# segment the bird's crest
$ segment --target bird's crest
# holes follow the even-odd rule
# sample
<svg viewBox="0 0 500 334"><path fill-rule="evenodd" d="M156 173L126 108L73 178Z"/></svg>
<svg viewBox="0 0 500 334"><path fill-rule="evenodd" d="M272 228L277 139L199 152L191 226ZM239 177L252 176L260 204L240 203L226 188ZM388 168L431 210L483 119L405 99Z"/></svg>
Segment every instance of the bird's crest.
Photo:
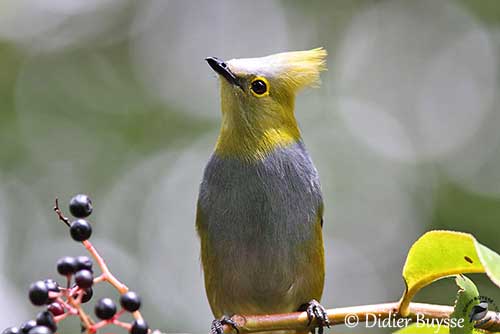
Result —
<svg viewBox="0 0 500 334"><path fill-rule="evenodd" d="M305 51L296 51L280 53L264 57L258 58L234 59L229 62L231 69L238 74L252 74L273 77L288 85L291 89L296 90L309 86L319 85L320 79L320 72L326 69L326 59L327 53L325 49L321 47Z"/></svg>
<svg viewBox="0 0 500 334"><path fill-rule="evenodd" d="M233 59L227 62L214 57L207 58L207 62L221 76L221 107L223 116L221 130L216 147L216 152L219 156L234 157L249 161L261 160L278 147L285 147L300 140L300 132L294 114L294 103L296 92L304 87L318 84L320 80L320 72L326 69L325 60L327 53L322 47L305 51L286 52L258 58Z"/></svg>

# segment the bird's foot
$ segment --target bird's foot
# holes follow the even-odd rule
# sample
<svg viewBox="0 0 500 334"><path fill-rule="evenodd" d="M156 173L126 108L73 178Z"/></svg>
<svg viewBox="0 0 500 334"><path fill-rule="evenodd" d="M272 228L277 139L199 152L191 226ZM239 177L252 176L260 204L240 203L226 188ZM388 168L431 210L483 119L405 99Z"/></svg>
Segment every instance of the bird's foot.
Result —
<svg viewBox="0 0 500 334"><path fill-rule="evenodd" d="M308 320L308 326L310 326L313 320L316 319L318 327L317 334L323 334L324 330L324 326L330 328L330 323L325 308L317 301L314 299L308 303L304 305L305 312L307 313ZM311 332L314 334L314 328Z"/></svg>
<svg viewBox="0 0 500 334"><path fill-rule="evenodd" d="M239 332L238 327L235 321L233 320L228 316L224 315L222 318L213 320L211 325L210 334L222 334L224 333L223 328L224 325L228 325L232 327L238 334Z"/></svg>

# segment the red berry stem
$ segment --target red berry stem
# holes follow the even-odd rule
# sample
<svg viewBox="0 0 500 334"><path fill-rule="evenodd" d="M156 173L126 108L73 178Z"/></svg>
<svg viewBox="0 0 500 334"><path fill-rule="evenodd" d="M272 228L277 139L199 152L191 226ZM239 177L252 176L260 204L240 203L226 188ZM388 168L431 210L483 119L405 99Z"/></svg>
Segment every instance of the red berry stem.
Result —
<svg viewBox="0 0 500 334"><path fill-rule="evenodd" d="M83 290L79 289L69 289L69 285L64 293L67 298L67 303L63 301L63 306L69 306L68 310L76 309L86 329L88 334L93 334L100 328L107 324L112 323L130 330L131 325L118 321L118 317L123 313L122 311L118 312L111 320L104 320L94 324L88 315L83 310L81 307L81 299L83 295ZM85 240L81 242L97 263L101 271L101 275L95 278L94 279L94 284L99 282L106 281L114 287L121 295L129 291L129 288L114 276L103 258L89 240ZM59 206L58 200L56 197L54 210L60 220L69 227L71 227L70 220L64 215ZM143 320L142 314L138 311L132 313L135 320ZM76 291L82 291L78 295L76 299L73 296Z"/></svg>
<svg viewBox="0 0 500 334"><path fill-rule="evenodd" d="M114 325L124 328L128 331L130 331L131 327L131 324L119 321L120 320L114 320L113 323Z"/></svg>
<svg viewBox="0 0 500 334"><path fill-rule="evenodd" d="M74 288L70 288L66 289L67 293L67 295L71 295L72 296L80 290L82 290L77 286L72 287Z"/></svg>
<svg viewBox="0 0 500 334"><path fill-rule="evenodd" d="M99 275L98 277L94 278L94 284L100 283L101 282L106 281L106 277L103 275Z"/></svg>
<svg viewBox="0 0 500 334"><path fill-rule="evenodd" d="M61 296L63 294L60 292L55 292L49 291L48 295L50 299L55 299Z"/></svg>
<svg viewBox="0 0 500 334"><path fill-rule="evenodd" d="M54 320L57 324L58 323L63 320L67 317L71 315L73 315L71 311L67 312L57 316L54 316Z"/></svg>
<svg viewBox="0 0 500 334"><path fill-rule="evenodd" d="M102 320L98 322L92 326L93 330L97 331L97 330L106 326L106 325L113 324L120 327L127 329L129 331L131 328L131 324L126 323L118 320L126 311L125 310L121 310L115 314L111 319L103 320Z"/></svg>
<svg viewBox="0 0 500 334"><path fill-rule="evenodd" d="M87 240L82 242L85 247L95 260L100 268L102 273L101 274L102 278L100 280L109 282L112 285L118 290L121 295L129 290L127 286L119 281L111 272L108 267L104 260L95 248L90 241Z"/></svg>
<svg viewBox="0 0 500 334"><path fill-rule="evenodd" d="M67 303L74 309L75 309L82 322L84 326L87 330L87 333L92 334L96 332L92 330L92 325L94 324L91 318L86 313L81 306L81 303L77 300L74 299L73 296L68 294L67 297ZM66 290L66 294L67 292L69 290Z"/></svg>
<svg viewBox="0 0 500 334"><path fill-rule="evenodd" d="M113 324L113 322L110 318L110 320L102 320L93 325L92 328L94 331L94 333L98 330L108 325Z"/></svg>
<svg viewBox="0 0 500 334"><path fill-rule="evenodd" d="M62 305L66 309L71 313L73 314L77 314L79 312L76 309L64 300L61 298L57 298L56 301Z"/></svg>
<svg viewBox="0 0 500 334"><path fill-rule="evenodd" d="M70 296L68 299L71 300L70 303L77 311L77 313L81 320L83 325L87 330L87 334L91 334L95 333L95 330L93 330L93 322L89 315L87 315L85 311L81 308L81 306L74 301Z"/></svg>

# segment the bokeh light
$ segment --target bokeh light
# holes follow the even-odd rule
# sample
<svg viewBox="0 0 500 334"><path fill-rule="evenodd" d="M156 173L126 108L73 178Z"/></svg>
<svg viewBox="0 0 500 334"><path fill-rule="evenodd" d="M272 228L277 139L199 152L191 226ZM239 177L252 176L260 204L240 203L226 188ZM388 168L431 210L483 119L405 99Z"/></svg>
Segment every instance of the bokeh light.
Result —
<svg viewBox="0 0 500 334"><path fill-rule="evenodd" d="M203 169L217 138L220 116L217 78L203 60L207 55L230 59L324 46L328 53L328 71L322 74L322 87L301 92L296 101L296 112L305 142L320 173L325 202L325 240L327 275L323 303L333 307L398 300L404 287L400 272L409 246L424 230L445 228L473 233L482 243L497 251L500 247L500 101L499 89L500 5L497 1L450 0L396 1L343 0L250 2L223 0L201 2L148 0L143 1L23 0L0 3L0 269L0 329L15 324L36 314L26 298L26 289L33 280L56 275L55 262L60 256L84 254L84 249L70 239L67 230L53 217L52 202L58 196L65 204L74 193L88 193L94 201L94 243L106 257L113 271L143 296L144 312L151 326L168 332L206 333L212 317L204 292L198 242L194 226L197 192ZM427 287L417 299L451 305L454 295L453 283ZM476 278L480 293L500 301L498 290L486 279ZM68 324L59 333L75 332ZM112 290L102 289L97 294L113 294Z"/></svg>

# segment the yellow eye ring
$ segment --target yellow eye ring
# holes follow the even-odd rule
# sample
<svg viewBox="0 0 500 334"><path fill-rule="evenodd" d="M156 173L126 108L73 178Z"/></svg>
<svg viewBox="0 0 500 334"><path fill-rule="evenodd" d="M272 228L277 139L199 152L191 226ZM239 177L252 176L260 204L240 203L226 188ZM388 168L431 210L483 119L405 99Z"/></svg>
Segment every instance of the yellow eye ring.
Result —
<svg viewBox="0 0 500 334"><path fill-rule="evenodd" d="M257 97L261 97L270 95L269 94L269 89L270 87L269 83L266 78L262 77L258 76L260 77L257 77L252 80L249 88L253 95Z"/></svg>

